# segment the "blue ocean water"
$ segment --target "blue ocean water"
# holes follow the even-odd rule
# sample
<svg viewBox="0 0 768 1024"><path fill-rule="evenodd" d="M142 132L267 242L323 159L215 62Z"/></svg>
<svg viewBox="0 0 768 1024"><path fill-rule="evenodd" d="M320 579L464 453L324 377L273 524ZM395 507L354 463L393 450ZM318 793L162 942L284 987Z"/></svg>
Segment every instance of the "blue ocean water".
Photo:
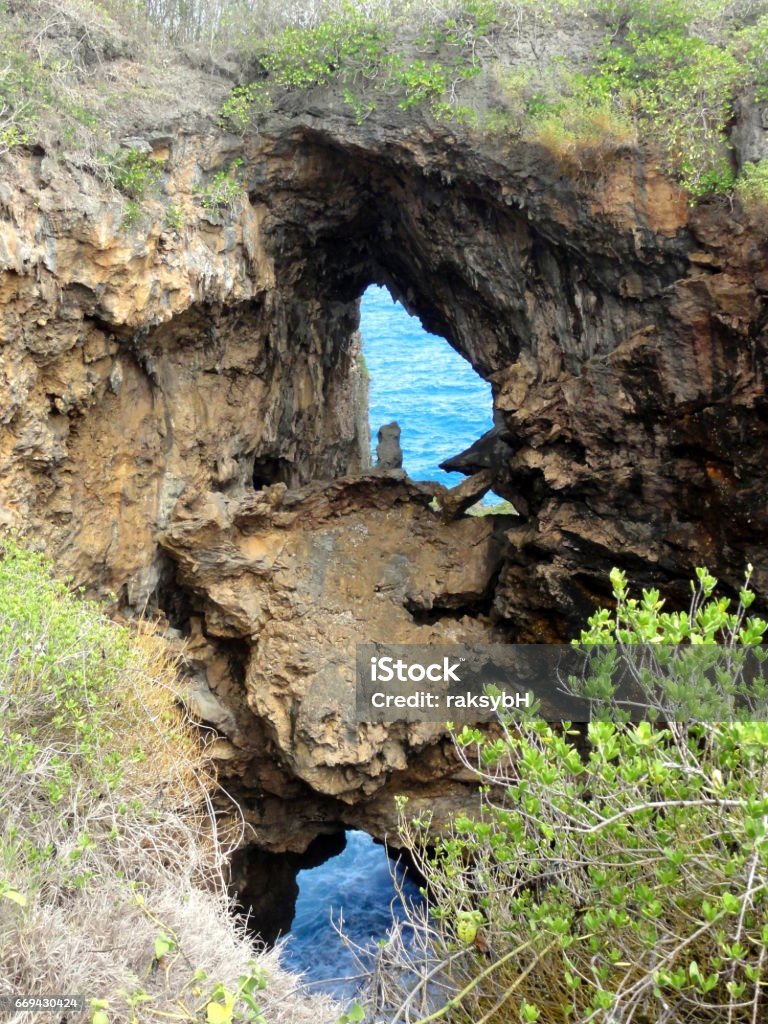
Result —
<svg viewBox="0 0 768 1024"><path fill-rule="evenodd" d="M400 426L405 469L414 480L436 480L447 486L455 486L465 478L460 474L444 472L438 468L439 462L466 449L493 426L491 388L443 338L425 332L416 318L410 316L399 303L394 303L386 288L370 286L361 300L361 329L364 356L370 376L369 404L372 445L374 462L377 431L384 424L396 420Z"/></svg>
<svg viewBox="0 0 768 1024"><path fill-rule="evenodd" d="M303 972L306 981L317 984L317 988L331 992L341 998L351 998L358 986L354 976L357 970L352 952L345 946L331 924L331 914L336 922L342 914L344 932L357 946L366 946L385 936L393 914L401 920L404 913L402 903L396 895L390 870L393 866L384 848L364 832L349 830L344 851L316 868L300 871L298 875L299 893L294 921L284 947L283 962L287 968ZM397 869L406 897L415 903L421 899L417 886Z"/></svg>

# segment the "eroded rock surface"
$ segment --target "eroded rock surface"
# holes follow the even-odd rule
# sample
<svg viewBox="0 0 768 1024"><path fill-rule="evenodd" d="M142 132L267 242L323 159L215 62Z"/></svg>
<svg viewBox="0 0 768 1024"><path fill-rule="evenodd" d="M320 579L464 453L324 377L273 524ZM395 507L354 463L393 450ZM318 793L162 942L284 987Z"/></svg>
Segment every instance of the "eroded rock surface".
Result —
<svg viewBox="0 0 768 1024"><path fill-rule="evenodd" d="M380 472L289 491L281 484L240 500L210 492L179 503L160 542L177 565L177 581L199 607L200 629L212 645L238 643L242 652L240 679L211 673L206 680L221 702L233 704L238 683L242 723L222 728L238 751L236 757L249 763L249 787L273 790L274 763L264 750L276 751L291 777L322 798L334 798L337 815L367 823L363 809L350 816L340 805L355 805L387 786L396 772L405 791L423 796L423 786L403 779L413 757L443 742L444 723L409 725L357 724L354 677L356 643L406 643L495 642L506 635L488 617L495 578L502 564L504 526L499 517L463 518L446 526L430 505L430 490L408 481L400 471ZM449 757L429 781L456 774L457 764ZM248 714L263 725L263 731L247 727ZM394 805L387 813L390 830L394 823Z"/></svg>
<svg viewBox="0 0 768 1024"><path fill-rule="evenodd" d="M621 564L635 582L682 586L697 563L735 587L747 562L754 563L756 587L768 593L768 482L763 465L768 436L765 387L768 250L764 225L725 203L693 208L652 158L630 148L556 156L536 145L479 136L384 103L359 126L339 96L327 91L284 103L241 139L215 127L223 85L196 119L167 122L161 111L131 129L162 167L161 192L143 202L140 221L125 225L125 202L61 149L4 156L0 193L0 524L21 527L52 552L59 568L94 593L113 593L127 612L158 609L186 636L198 695L222 733L218 754L252 799L249 814L263 835L297 849L332 820L386 828L392 793L409 786L439 809L455 798L450 750L435 730L356 730L349 720L349 657L355 641L448 638L564 639L606 593L608 569ZM358 331L358 298L370 282L386 284L431 331L444 335L493 386L495 431L453 463L511 501L521 515L513 522L443 521L426 506L430 497L399 476L366 475L369 445ZM243 195L214 211L200 202L207 182L242 159Z"/></svg>

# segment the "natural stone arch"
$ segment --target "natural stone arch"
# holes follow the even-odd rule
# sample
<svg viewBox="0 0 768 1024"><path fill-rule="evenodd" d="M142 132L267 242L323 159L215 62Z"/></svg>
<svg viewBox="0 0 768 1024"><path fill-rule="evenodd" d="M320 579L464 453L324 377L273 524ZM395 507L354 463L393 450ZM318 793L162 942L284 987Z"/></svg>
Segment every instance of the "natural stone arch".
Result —
<svg viewBox="0 0 768 1024"><path fill-rule="evenodd" d="M497 472L496 488L522 512L523 520L499 595L500 607L523 623L530 610L530 636L547 636L546 619L566 615L571 631L606 590L607 570L618 560L640 579L682 580L697 561L717 559L730 525L740 518L738 490L721 484L741 471L722 467L733 457L748 464L755 454L735 441L757 425L751 411L763 402L762 369L752 359L757 293L750 274L721 273L722 257L713 254L726 236L728 214L722 207L702 211L692 223L685 199L672 183L628 150L563 165L537 146L465 144L443 131L378 131L369 124L358 129L329 117L322 132L306 123L290 130L290 144L301 156L287 177L289 201L297 215L281 219L282 164L252 188L258 202L270 194L274 210L266 222L268 242L303 290L335 299L354 299L370 281L387 285L426 328L447 338L494 387L495 403L514 454ZM741 556L766 570L761 549L741 532ZM732 436L733 446L699 427L718 419L717 436ZM738 581L738 572L721 563L720 571Z"/></svg>
<svg viewBox="0 0 768 1024"><path fill-rule="evenodd" d="M450 762L438 736L382 735L324 757L322 703L286 685L266 693L266 683L283 678L253 658L264 630L276 651L299 638L297 592L311 609L333 545L366 534L375 518L381 533L354 557L375 568L378 549L397 562L416 533L404 590L338 595L339 638L351 643L345 617L365 606L359 622L421 638L423 628L456 640L457 621L472 639L563 640L605 593L608 569L616 562L631 570L636 581L681 581L701 562L735 585L743 562L754 562L756 588L766 589L766 482L761 460L768 434L764 383L763 250L761 235L722 206L691 213L675 186L629 151L559 164L539 147L454 138L446 128L385 112L357 127L330 106L322 118L275 115L260 134L243 139L191 136L172 145L170 177L191 218L182 232L164 228L162 204L149 205L142 233L124 234L114 197L77 191L74 172L29 155L14 165L15 181L39 196L39 209L2 208L4 413L2 519L26 525L55 554L59 567L96 592L115 591L129 611L156 600L196 645L193 662L236 720L222 751L256 826L271 829L275 846L289 842L275 809L297 800L311 817L384 831L393 788L420 774L425 805L456 806ZM447 338L493 386L503 444L493 450L494 487L521 511L520 521L497 526L437 522L422 491L397 478L339 475L362 468L356 350L357 299L370 282L388 285L427 328ZM191 183L231 160L243 156L249 198L213 215L196 205ZM272 578L286 530L295 565L317 552L316 569L262 594L261 583ZM342 686L338 673L319 680L333 694ZM481 552L470 567L462 555Z"/></svg>

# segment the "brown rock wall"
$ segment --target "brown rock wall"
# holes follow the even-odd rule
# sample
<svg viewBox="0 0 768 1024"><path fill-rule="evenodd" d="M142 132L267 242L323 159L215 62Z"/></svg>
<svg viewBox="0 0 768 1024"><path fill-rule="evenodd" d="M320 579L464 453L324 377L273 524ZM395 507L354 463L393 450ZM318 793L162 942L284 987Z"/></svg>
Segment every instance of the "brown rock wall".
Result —
<svg viewBox="0 0 768 1024"><path fill-rule="evenodd" d="M159 607L192 644L191 671L235 716L220 753L251 799L250 812L265 841L299 848L323 821L339 820L383 828L393 788L413 782L414 799L454 800L456 789L439 732L358 731L349 721L350 651L359 639L564 639L605 594L609 567L622 564L636 581L681 586L695 565L704 563L733 587L751 560L758 589L768 592L765 363L766 225L725 204L692 208L644 154L627 148L558 158L536 146L477 137L383 105L361 125L353 124L337 96L319 93L298 107L277 109L245 139L224 135L202 116L193 127L147 124L144 134L162 167L162 192L142 202L139 220L125 226L126 202L59 151L4 157L0 202L0 523L20 526L52 552L59 567L95 593L113 592L126 610ZM522 515L506 524L442 520L427 508L428 497L399 478L364 474L368 449L356 300L373 281L387 284L430 330L443 334L493 384L497 441L462 461L467 473L484 470ZM200 190L235 159L242 159L244 194L220 210L203 209ZM303 806L292 834L275 808L287 799Z"/></svg>

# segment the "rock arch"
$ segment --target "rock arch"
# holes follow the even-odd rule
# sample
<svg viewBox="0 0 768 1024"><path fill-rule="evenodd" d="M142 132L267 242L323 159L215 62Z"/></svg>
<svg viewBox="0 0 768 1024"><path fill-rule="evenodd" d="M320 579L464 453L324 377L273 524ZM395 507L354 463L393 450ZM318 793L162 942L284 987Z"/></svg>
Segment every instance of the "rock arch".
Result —
<svg viewBox="0 0 768 1024"><path fill-rule="evenodd" d="M71 166L31 155L15 159L8 174L17 191L0 208L3 427L1 521L24 526L52 550L61 568L96 592L114 591L130 610L159 602L190 633L193 668L237 720L220 753L244 787L253 820L272 845L301 845L323 819L384 831L386 801L408 775L431 806L455 800L450 757L437 730L334 739L350 725L327 694L337 690L344 671L308 670L300 657L289 674L290 651L315 642L296 625L307 610L337 617L339 646L354 642L343 616L364 606L362 631L375 625L392 639L430 636L548 640L565 638L605 592L608 568L621 563L639 581L682 581L701 562L735 586L744 563L753 562L757 589L768 590L765 363L765 238L737 212L715 205L692 212L676 188L636 152L620 151L558 161L540 147L453 135L449 128L386 109L356 126L328 100L320 114L274 114L261 131L242 140L204 131L172 137L167 187L186 211L183 228L167 228L162 202L148 203L140 230L122 229L120 204ZM493 386L499 435L463 460L465 469L489 468L495 490L521 510L520 520L501 524L443 523L429 513L429 495L396 475L365 475L366 432L357 338L358 298L369 283L386 284L429 329L446 337ZM354 556L384 573L411 562L393 590L372 579L367 597L337 579L335 603L319 599L333 566L353 563L352 537L375 537ZM203 210L190 183L242 157L247 193L227 211ZM306 813L293 838L278 828L275 806L298 800ZM293 685L302 673L316 682L314 693ZM286 580L289 559L309 571ZM317 666L329 651L316 647Z"/></svg>

